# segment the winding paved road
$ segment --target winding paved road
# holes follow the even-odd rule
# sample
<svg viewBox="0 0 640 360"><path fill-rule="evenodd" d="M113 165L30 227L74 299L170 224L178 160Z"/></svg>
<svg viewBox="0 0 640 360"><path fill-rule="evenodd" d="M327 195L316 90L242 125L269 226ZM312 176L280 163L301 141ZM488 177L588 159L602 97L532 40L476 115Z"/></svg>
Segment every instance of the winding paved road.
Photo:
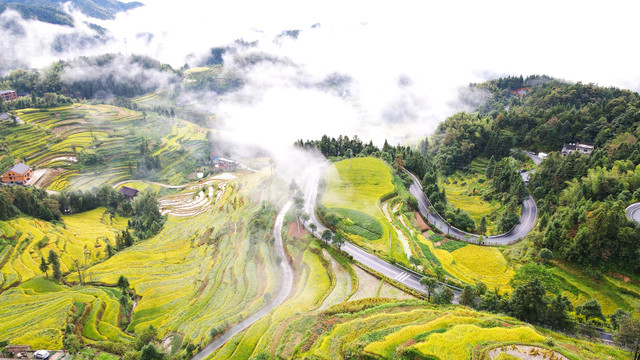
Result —
<svg viewBox="0 0 640 360"><path fill-rule="evenodd" d="M346 241L342 248L356 260L362 264L404 285L421 293L426 294L419 281L423 275L414 272L401 266L391 264L368 252ZM311 218L305 225L310 232L321 240L320 234L326 229L316 217L315 212L318 190L319 181L328 163L321 163L309 166L298 178L297 180L300 185L304 195L304 210ZM526 207L530 209L524 220L527 226L517 226L510 233L501 235L505 239L522 237L530 231L529 225L532 227L535 223L537 212L537 208L533 199L530 199L533 204L525 202ZM452 289L455 295L453 303L458 304L462 289L454 287L445 283L439 282L440 286L446 286ZM612 344L612 334L604 331L601 329L597 329L600 338L603 342ZM316 233L312 232L309 225L313 223L317 226ZM412 187L416 186L415 182Z"/></svg>
<svg viewBox="0 0 640 360"><path fill-rule="evenodd" d="M192 358L192 360L202 360L206 358L222 346L235 335L243 331L266 315L273 309L283 303L291 291L293 280L293 272L284 252L282 233L283 222L286 213L292 204L290 199L283 207L277 217L274 228L275 247L277 258L280 262L281 272L281 284L280 289L276 297L267 305L247 318L232 327L208 345Z"/></svg>
<svg viewBox="0 0 640 360"><path fill-rule="evenodd" d="M345 242L341 249L353 257L353 259L367 267L414 290L424 294L426 293L423 287L419 282L423 275L421 275L403 267L391 264L349 242ZM322 163L310 166L297 179L300 185L304 195L304 210L311 218L305 225L310 232L311 230L309 226L311 223L316 224L317 228L313 235L320 239L322 232L327 229L316 217L315 212L318 190L318 183L328 163ZM462 289L451 286L447 284L441 283L441 285L450 287L453 291L455 296L453 302L458 304L458 298Z"/></svg>
<svg viewBox="0 0 640 360"><path fill-rule="evenodd" d="M432 224L442 232L462 241L479 244L481 236L465 232L454 227L449 224L436 212L430 212L431 204L422 190L422 185L413 174L409 173L413 178L414 182L410 187L410 192L418 201L419 209L422 215ZM536 223L537 215L537 207L533 198L530 195L523 203L522 214L520 218L520 223L518 224L508 232L503 234L485 237L481 244L486 245L505 245L513 243L523 238L532 230Z"/></svg>
<svg viewBox="0 0 640 360"><path fill-rule="evenodd" d="M278 215L274 229L274 234L277 254L282 259L281 264L283 274L282 285L277 297L268 305L251 316L234 326L198 353L192 360L204 360L234 336L244 330L267 314L274 308L282 304L291 290L293 274L284 254L282 239L282 229L284 216L291 205L290 200L282 209ZM389 263L349 242L345 242L341 249L346 252L363 265L418 292L425 294L427 293L419 282L422 275L403 267ZM321 239L321 234L326 228L316 217L315 212L318 193L318 184L327 165L326 161L308 167L296 178L303 192L304 200L304 211L310 216L310 220L306 222L305 226L316 238ZM529 199L533 204L525 202L524 208L530 208L528 215L524 216L528 212L523 211L524 223L529 225L517 226L507 234L500 235L504 239L521 238L529 232L535 223L537 212L537 208L533 199ZM421 190L420 184L414 176L414 183L411 187L411 193L415 196L414 191L419 190L422 196L417 197L420 205L424 207L428 201ZM440 286L446 286L452 289L455 296L452 302L457 305L462 289L440 282ZM601 338L606 342L611 342L611 333L600 332ZM316 224L316 232L311 231L310 224Z"/></svg>
<svg viewBox="0 0 640 360"><path fill-rule="evenodd" d="M629 205L625 210L625 212L627 217L630 221L634 221L640 223L640 203L636 203Z"/></svg>

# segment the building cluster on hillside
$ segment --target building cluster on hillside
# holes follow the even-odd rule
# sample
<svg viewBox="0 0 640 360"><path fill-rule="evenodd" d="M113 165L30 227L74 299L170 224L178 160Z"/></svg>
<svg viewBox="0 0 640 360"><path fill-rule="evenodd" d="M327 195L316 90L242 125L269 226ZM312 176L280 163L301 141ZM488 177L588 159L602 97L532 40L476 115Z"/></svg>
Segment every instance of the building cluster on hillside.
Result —
<svg viewBox="0 0 640 360"><path fill-rule="evenodd" d="M514 96L522 97L526 95L527 93L531 88L529 87L523 87L521 88L520 88L511 92Z"/></svg>
<svg viewBox="0 0 640 360"><path fill-rule="evenodd" d="M215 154L211 154L210 157L210 161L214 168L223 171L233 171L237 169L239 165L239 163L233 160L223 158Z"/></svg>
<svg viewBox="0 0 640 360"><path fill-rule="evenodd" d="M0 179L3 184L12 185L24 185L30 180L33 175L33 169L29 166L23 163L19 163L14 165L11 169L4 173Z"/></svg>
<svg viewBox="0 0 640 360"><path fill-rule="evenodd" d="M589 155L594 151L594 147L593 145L583 144L576 142L578 143L572 143L564 144L563 148L560 153L564 156L574 152L578 152L582 154Z"/></svg>
<svg viewBox="0 0 640 360"><path fill-rule="evenodd" d="M0 98L2 98L2 100L7 101L16 100L18 97L16 91L12 90L0 90Z"/></svg>

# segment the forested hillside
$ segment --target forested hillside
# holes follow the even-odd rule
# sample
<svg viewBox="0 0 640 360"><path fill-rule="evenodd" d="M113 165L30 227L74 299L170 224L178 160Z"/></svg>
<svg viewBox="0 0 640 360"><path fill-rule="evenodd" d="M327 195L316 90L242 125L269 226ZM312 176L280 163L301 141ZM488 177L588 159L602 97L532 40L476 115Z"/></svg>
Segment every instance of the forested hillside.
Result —
<svg viewBox="0 0 640 360"><path fill-rule="evenodd" d="M640 235L635 224L626 219L623 209L631 203L640 200L640 144L637 140L640 133L640 95L631 91L580 83L569 84L544 76L510 77L471 86L489 92L493 95L473 113L457 113L442 123L433 137L432 151L440 172L444 174L468 170L472 161L482 156L498 159L515 154L509 151L513 148L551 152L533 175L529 189L539 207L539 226L529 237L536 249L546 248L554 252L555 257L588 266L588 270L597 273L609 270L638 273L640 266L635 260L640 250ZM576 142L595 145L595 151L590 155L571 154L564 157L559 153L565 143Z"/></svg>
<svg viewBox="0 0 640 360"><path fill-rule="evenodd" d="M126 2L122 2L115 0L97 0L93 1L87 0L74 0L70 1L56 0L2 0L0 3L0 14L7 8L15 9L26 19L36 19L44 22L61 25L74 26L73 21L71 17L62 10L62 4L69 2L74 7L89 17L105 20L114 18L116 13L129 10L144 5L138 1Z"/></svg>

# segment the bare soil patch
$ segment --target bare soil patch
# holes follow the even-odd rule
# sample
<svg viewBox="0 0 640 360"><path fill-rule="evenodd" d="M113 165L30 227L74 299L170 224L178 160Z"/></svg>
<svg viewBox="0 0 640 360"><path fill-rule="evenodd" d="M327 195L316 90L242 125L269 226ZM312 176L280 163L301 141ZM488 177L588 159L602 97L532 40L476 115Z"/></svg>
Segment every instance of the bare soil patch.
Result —
<svg viewBox="0 0 640 360"><path fill-rule="evenodd" d="M304 228L305 227L297 224L299 223L295 222L292 222L288 224L288 235L289 237L293 237L299 239L305 236L309 232Z"/></svg>
<svg viewBox="0 0 640 360"><path fill-rule="evenodd" d="M420 231L423 232L424 232L430 229L429 225L426 223L418 211L414 211L414 215L419 227Z"/></svg>
<svg viewBox="0 0 640 360"><path fill-rule="evenodd" d="M45 169L40 169L35 171L43 170L41 175L32 183L33 186L39 188L46 188L53 183L56 178L67 170L62 168L47 168Z"/></svg>

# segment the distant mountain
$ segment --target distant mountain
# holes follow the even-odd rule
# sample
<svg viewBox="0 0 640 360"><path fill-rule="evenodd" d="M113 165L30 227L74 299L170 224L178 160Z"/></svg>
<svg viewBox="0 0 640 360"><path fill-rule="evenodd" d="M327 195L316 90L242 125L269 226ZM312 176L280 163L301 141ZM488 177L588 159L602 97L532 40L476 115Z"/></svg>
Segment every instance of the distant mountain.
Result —
<svg viewBox="0 0 640 360"><path fill-rule="evenodd" d="M115 0L29 0L0 0L0 12L4 12L7 8L12 8L19 12L24 18L33 19L54 24L73 26L73 22L70 16L62 10L62 4L69 2L77 9L86 15L95 18L104 20L109 19L113 19L118 12L126 11L144 5L138 1L128 2L123 2Z"/></svg>
<svg viewBox="0 0 640 360"><path fill-rule="evenodd" d="M24 5L16 3L0 3L0 13L2 13L9 8L17 11L24 19L35 19L39 21L53 24L69 26L73 27L73 20L70 15L58 8L39 6Z"/></svg>

